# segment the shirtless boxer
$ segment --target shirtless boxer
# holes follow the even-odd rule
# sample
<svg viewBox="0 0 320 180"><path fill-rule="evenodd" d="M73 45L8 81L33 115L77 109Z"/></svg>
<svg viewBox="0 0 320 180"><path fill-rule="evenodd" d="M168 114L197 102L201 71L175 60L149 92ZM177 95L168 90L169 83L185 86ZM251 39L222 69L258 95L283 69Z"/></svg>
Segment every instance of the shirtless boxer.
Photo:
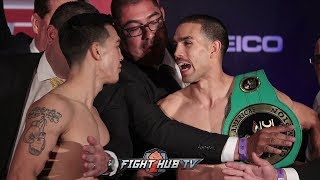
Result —
<svg viewBox="0 0 320 180"><path fill-rule="evenodd" d="M117 34L113 26L111 16L102 14L81 14L73 17L65 23L59 32L59 40L62 51L68 62L71 67L69 76L65 83L50 92L39 100L32 104L28 111L26 127L20 139L9 174L8 179L36 179L37 177L52 179L80 179L85 171L81 157L82 150L82 146L87 144L87 136L92 136L104 146L109 142L110 137L107 129L93 105L93 101L98 92L102 90L103 84L111 84L118 81L121 68L120 61L123 58L119 48L120 39Z"/></svg>
<svg viewBox="0 0 320 180"><path fill-rule="evenodd" d="M174 36L174 40L176 44L175 59L181 71L183 81L186 83L191 83L191 85L172 94L163 99L158 102L165 114L170 118L212 133L221 133L225 118L228 113L229 98L233 90L234 77L225 74L222 69L222 59L228 47L228 36L226 30L220 21L215 18L203 15L195 15L184 18L179 24ZM309 129L315 124L319 125L318 119L316 113L309 108L297 102L292 101L289 97L279 91L276 91L279 99L291 108L300 121L303 128ZM225 167L223 163L219 165L200 165L196 168L192 170L180 170L178 173L178 179L194 179L196 175L198 179L220 179L223 177L220 169ZM276 137L273 132L284 132L284 127L274 127L262 130L268 133L275 143L274 145L282 145L276 142L276 138L285 139L285 136L281 137ZM277 149L270 146L271 151L279 153Z"/></svg>

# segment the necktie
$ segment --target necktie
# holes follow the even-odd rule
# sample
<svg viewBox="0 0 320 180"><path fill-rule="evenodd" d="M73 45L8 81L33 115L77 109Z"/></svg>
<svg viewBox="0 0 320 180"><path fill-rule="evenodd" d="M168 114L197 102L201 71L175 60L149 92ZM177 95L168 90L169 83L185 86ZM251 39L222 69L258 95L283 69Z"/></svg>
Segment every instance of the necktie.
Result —
<svg viewBox="0 0 320 180"><path fill-rule="evenodd" d="M64 80L57 77L53 77L55 78L51 78L50 81L52 88L53 89L57 88L58 86L64 83Z"/></svg>

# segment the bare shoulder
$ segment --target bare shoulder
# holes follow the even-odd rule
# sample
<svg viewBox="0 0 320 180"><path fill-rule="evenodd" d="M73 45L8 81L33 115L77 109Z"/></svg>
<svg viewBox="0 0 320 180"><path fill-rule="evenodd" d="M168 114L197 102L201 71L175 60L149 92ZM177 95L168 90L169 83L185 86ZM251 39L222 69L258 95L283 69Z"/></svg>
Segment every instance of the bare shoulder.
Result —
<svg viewBox="0 0 320 180"><path fill-rule="evenodd" d="M182 102L183 102L186 97L183 92L180 91L182 90L178 91L169 95L162 99L161 99L156 103L160 106L176 106L176 105L181 103Z"/></svg>
<svg viewBox="0 0 320 180"><path fill-rule="evenodd" d="M65 130L67 125L70 118L70 114L67 109L68 104L59 98L54 95L49 93L41 98L37 101L32 104L28 110L26 118L26 124L23 135L20 137L24 139L18 143L22 148L21 153L26 152L26 151L22 149L28 149L29 154L36 156L41 156L41 160L47 159L47 156L42 156L47 154L50 150L51 151L56 144L58 138Z"/></svg>
<svg viewBox="0 0 320 180"><path fill-rule="evenodd" d="M280 101L282 101L284 103L292 110L296 113L296 111L301 111L299 110L311 112L312 114L313 110L312 109L301 103L295 101L290 98L289 96L282 92L276 89L275 88L278 97Z"/></svg>
<svg viewBox="0 0 320 180"><path fill-rule="evenodd" d="M176 92L172 94L171 94L164 98L158 101L158 103L157 103L165 114L172 119L172 118L181 106L188 100L183 90L180 90Z"/></svg>
<svg viewBox="0 0 320 180"><path fill-rule="evenodd" d="M292 108L293 102L290 97L285 94L282 92L276 89L275 90L277 95L280 100L284 103L291 108Z"/></svg>
<svg viewBox="0 0 320 180"><path fill-rule="evenodd" d="M73 113L74 109L70 102L65 99L57 94L49 93L48 94L44 96L40 99L32 104L29 109L27 115L27 119L42 118L43 118L55 124L60 124L60 126L59 127L66 125L71 118Z"/></svg>
<svg viewBox="0 0 320 180"><path fill-rule="evenodd" d="M303 129L309 129L315 125L318 120L318 116L316 112L314 110L303 104L295 101L293 100L288 96L282 92L278 90L276 90L278 98L290 108L294 113L297 117Z"/></svg>

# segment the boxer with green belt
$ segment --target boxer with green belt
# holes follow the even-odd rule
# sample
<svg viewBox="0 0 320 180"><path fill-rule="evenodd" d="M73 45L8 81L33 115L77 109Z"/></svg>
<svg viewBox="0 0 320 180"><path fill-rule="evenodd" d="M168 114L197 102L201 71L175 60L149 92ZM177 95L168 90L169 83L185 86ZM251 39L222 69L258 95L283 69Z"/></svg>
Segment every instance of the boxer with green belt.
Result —
<svg viewBox="0 0 320 180"><path fill-rule="evenodd" d="M314 111L302 104L291 100L288 96L275 89L271 86L265 88L265 81L261 81L262 76L248 76L249 79L243 78L235 78L224 73L222 69L222 60L228 47L228 35L225 28L221 22L216 18L204 15L194 15L185 18L180 22L174 36L174 40L176 44L175 59L180 69L183 81L191 84L187 87L170 95L163 99L158 103L166 114L170 118L212 133L222 133L223 126L229 122L227 115L241 117L249 113L254 114L258 110L263 108L259 106L246 110L245 107L259 103L266 104L274 104L266 106L271 112L280 113L283 121L283 125L287 123L286 116L295 122L294 126L295 130L286 127L289 126L278 126L279 122L268 117L266 121L255 121L255 124L246 124L247 127L257 133L249 133L243 134L244 139L235 138L226 144L222 154L227 151L234 153L232 158L222 157L222 162L237 160L239 155L241 160L247 160L247 157L252 157L247 152L257 152L260 157L265 152L276 154L282 154L286 149L281 146L290 147L294 141L291 135L299 135L299 125L298 120L303 128L312 130L313 140L317 139L320 135L319 124L317 115ZM222 164L218 165L198 165L196 169L180 171L178 173L178 179L217 179L223 179L221 171L225 166ZM239 84L247 92L243 96L239 98L239 103L234 103L234 94L236 94ZM257 100L244 96L250 93L256 96ZM274 95L265 98L269 93L272 88ZM313 150L319 150L320 146L316 143ZM293 148L298 148L299 142L293 144ZM264 91L260 91L261 88L268 90L267 95ZM275 99L279 99L279 103L274 103ZM254 73L262 74L262 70ZM271 128L259 128L269 126ZM244 83L240 83L242 79Z"/></svg>
<svg viewBox="0 0 320 180"><path fill-rule="evenodd" d="M244 137L248 137L260 130L264 128L268 128L273 126L294 125L294 130L286 132L287 135L295 136L296 140L292 147L277 147L282 150L281 154L264 154L263 157L268 160L276 167L284 167L293 163L299 151L302 139L302 134L300 124L294 112L284 103L280 101L281 95L277 96L277 92L269 82L263 70L257 71L239 75L234 78L234 86L230 101L230 111L227 116L223 128L222 133L232 136ZM240 141L241 142L246 140L241 138ZM246 158L239 158L242 159Z"/></svg>

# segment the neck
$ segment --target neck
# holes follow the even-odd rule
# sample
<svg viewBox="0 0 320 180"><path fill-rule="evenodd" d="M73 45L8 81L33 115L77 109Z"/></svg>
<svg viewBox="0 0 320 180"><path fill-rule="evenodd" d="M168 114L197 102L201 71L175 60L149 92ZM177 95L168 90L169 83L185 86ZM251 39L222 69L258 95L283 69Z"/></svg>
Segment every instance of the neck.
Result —
<svg viewBox="0 0 320 180"><path fill-rule="evenodd" d="M97 77L96 79L96 77L95 68L92 68L84 67L89 64L83 65L74 66L71 68L69 76L66 84L70 90L70 96L72 99L84 104L89 108L92 108L94 99L98 93L102 90L103 84L104 83L99 82ZM75 93L74 90L78 90Z"/></svg>
<svg viewBox="0 0 320 180"><path fill-rule="evenodd" d="M45 51L45 54L48 62L53 70L56 76L63 79L67 79L69 72L69 66L66 61L64 56L60 53L54 52L53 49L49 48Z"/></svg>
<svg viewBox="0 0 320 180"><path fill-rule="evenodd" d="M232 89L232 84L234 77L228 75L223 72L221 68L219 69L213 69L209 72L197 82L190 85L191 91L196 100L205 105L211 107L215 105L215 102L229 97Z"/></svg>
<svg viewBox="0 0 320 180"><path fill-rule="evenodd" d="M41 52L45 51L45 49L42 45L41 43L40 45L41 40L36 37L35 37L33 41L34 41L34 44L38 51Z"/></svg>

